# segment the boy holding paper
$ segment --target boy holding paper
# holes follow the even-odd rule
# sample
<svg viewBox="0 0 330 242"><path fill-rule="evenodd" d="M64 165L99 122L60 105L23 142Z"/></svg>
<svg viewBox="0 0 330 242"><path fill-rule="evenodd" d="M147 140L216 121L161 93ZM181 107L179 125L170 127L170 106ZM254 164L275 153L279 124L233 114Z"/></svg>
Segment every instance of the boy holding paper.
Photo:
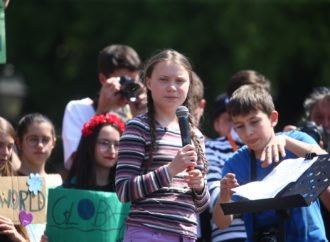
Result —
<svg viewBox="0 0 330 242"><path fill-rule="evenodd" d="M272 98L268 92L262 88L257 86L245 85L236 90L228 103L227 110L231 116L233 121L234 127L242 140L246 145L237 151L226 163L223 170L224 177L221 181L221 189L213 215L214 222L222 229L230 225L233 219L233 215L224 215L222 208L219 204L229 202L232 200L238 200L237 196L233 196L232 188L251 182L251 162L256 168L256 180L262 180L273 168L280 160L285 159L301 157L305 157L306 153L326 154L326 152L320 148L312 138L306 134L298 131L292 131L285 133L275 134L274 128L278 121L278 112L275 110ZM320 213L319 202L317 199L309 207L294 208L289 210L289 217L286 221L285 229L286 233L286 241L309 241L327 241L325 234L323 221ZM270 231L276 230L277 222L275 211L258 212L253 216L247 213L243 216L248 236L248 241L258 241L258 236ZM330 187L322 194L321 199L330 193Z"/></svg>

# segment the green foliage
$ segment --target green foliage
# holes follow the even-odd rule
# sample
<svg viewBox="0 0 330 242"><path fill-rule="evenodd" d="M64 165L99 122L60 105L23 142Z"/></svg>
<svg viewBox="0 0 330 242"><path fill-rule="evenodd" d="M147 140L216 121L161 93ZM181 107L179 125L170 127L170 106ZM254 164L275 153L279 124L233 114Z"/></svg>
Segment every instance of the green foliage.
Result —
<svg viewBox="0 0 330 242"><path fill-rule="evenodd" d="M88 96L94 96L99 88L97 77L96 62L98 51L110 43L125 43L136 49L144 60L158 49L173 48L189 56L196 71L204 81L206 90L207 108L203 129L208 136L214 136L209 118L214 97L225 90L226 82L231 75L240 69L255 69L266 75L272 82L273 92L277 107L281 115L279 128L288 123L296 123L302 113L302 101L314 86L322 85L329 86L330 78L329 62L330 50L330 19L329 15L330 5L328 1L241 1L237 0L207 1L142 0L138 1L102 0L30 0L28 1L11 1L6 13L8 62L13 63L24 76L29 87L29 94L25 102L24 112L38 111L49 115L55 122L60 132L62 118L65 105L70 99Z"/></svg>

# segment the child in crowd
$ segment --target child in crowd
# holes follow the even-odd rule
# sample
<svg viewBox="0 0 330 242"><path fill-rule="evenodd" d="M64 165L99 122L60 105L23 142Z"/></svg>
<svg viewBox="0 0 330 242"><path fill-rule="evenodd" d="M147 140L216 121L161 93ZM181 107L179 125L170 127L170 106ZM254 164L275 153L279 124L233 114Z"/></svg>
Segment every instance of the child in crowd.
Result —
<svg viewBox="0 0 330 242"><path fill-rule="evenodd" d="M221 94L216 97L213 108L213 126L219 137L212 140L210 139L205 142L206 150L206 156L209 166L207 177L208 187L210 194L210 211L213 212L215 206L219 206L216 203L220 190L220 185L219 181L223 176L222 170L226 159L233 155L235 151L243 145L236 132L232 128L232 121L226 107L229 100L228 96L225 94ZM219 229L217 225L211 220L212 232L211 231L212 242L242 242L246 241L246 235L244 222L239 214L237 214L231 225L224 229Z"/></svg>
<svg viewBox="0 0 330 242"><path fill-rule="evenodd" d="M226 93L221 94L216 97L213 110L213 126L219 137L213 140L207 140L206 145L206 156L209 163L209 168L207 176L208 187L210 193L211 213L218 204L216 202L218 198L220 190L220 185L219 180L223 179L223 169L226 159L233 155L235 151L244 144L233 127L232 121L226 107L230 97L235 90L244 85L259 85L270 93L271 82L262 74L254 70L240 70L230 77L227 84ZM239 242L246 241L246 235L244 223L240 214L237 214L229 227L220 230L217 225L212 222L212 242L228 242Z"/></svg>
<svg viewBox="0 0 330 242"><path fill-rule="evenodd" d="M76 154L73 158L73 162L66 181L64 182L63 187L107 192L115 192L115 174L120 136L123 132L125 128L124 122L114 114L107 113L94 116L87 122L83 125L81 138L78 147ZM41 242L48 242L48 237L45 233L42 237Z"/></svg>
<svg viewBox="0 0 330 242"><path fill-rule="evenodd" d="M256 180L261 180L268 174L281 159L304 157L308 153L325 154L326 152L320 148L312 138L306 134L298 131L293 131L285 133L275 134L274 128L278 121L278 114L275 110L272 98L268 92L263 88L251 85L245 85L236 90L230 100L227 106L227 110L232 118L234 127L242 140L246 145L241 148L225 163L223 171L224 177L221 181L221 191L216 205L214 211L213 218L215 222L220 228L224 228L230 225L233 219L233 215L224 215L222 208L219 204L230 202L231 198L238 200L237 196L232 196L232 188L245 184L251 181L251 167L256 166ZM289 216L286 221L285 228L286 236L285 241L299 241L303 242L322 241L327 241L325 235L324 226L320 212L319 200L313 202L307 207L302 207L289 209ZM260 235L276 229L277 223L277 219L274 210L257 213L251 214L252 213L244 214L243 216L248 236L248 241L258 241ZM330 193L329 187L324 193Z"/></svg>
<svg viewBox="0 0 330 242"><path fill-rule="evenodd" d="M14 176L15 172L13 166L12 161L14 150L15 131L11 124L6 120L0 116L0 176ZM0 242L24 242L29 241L28 235L26 230L24 226L18 225L14 225L12 221L4 216L0 215Z"/></svg>
<svg viewBox="0 0 330 242"><path fill-rule="evenodd" d="M221 137L225 136L230 135L230 134L232 127L232 123L231 118L227 111L226 110L226 106L229 100L228 96L224 93L217 95L213 107L213 127L217 134Z"/></svg>
<svg viewBox="0 0 330 242"><path fill-rule="evenodd" d="M21 160L21 166L17 173L20 176L29 176L31 173L40 175L45 177L46 188L54 187L62 184L62 180L59 174L47 174L45 168L47 160L49 159L55 146L56 140L56 135L54 126L51 120L45 115L38 113L31 113L22 117L18 122L16 143L18 148L19 156ZM31 241L39 242L47 224L30 224L26 227Z"/></svg>
<svg viewBox="0 0 330 242"><path fill-rule="evenodd" d="M24 116L19 120L17 128L17 137L16 141L19 152L19 156L21 160L22 164L18 172L19 175L28 176L32 173L35 173L41 175L47 175L45 168L47 161L51 155L56 142L55 128L52 122L49 118L42 114L38 113L32 113Z"/></svg>
<svg viewBox="0 0 330 242"><path fill-rule="evenodd" d="M110 192L115 192L115 174L120 136L124 132L125 125L116 115L108 113L109 114L103 114L92 117L88 122L84 124L82 131L82 135L75 157L74 155L73 164L69 172L68 178L64 185L65 188L75 187L73 188Z"/></svg>
<svg viewBox="0 0 330 242"><path fill-rule="evenodd" d="M127 127L120 141L119 154L116 175L116 189L119 199L123 202L131 201L132 205L131 210L126 221L126 229L124 241L196 241L196 213L200 213L208 206L209 194L206 186L205 175L207 164L203 151L204 147L203 136L193 122L193 117L189 117L191 136L194 143L182 146L181 137L178 120L176 116L176 110L179 105L186 105L191 114L192 97L191 88L193 84L192 73L192 68L186 57L174 50L163 50L155 55L146 63L143 75L143 80L147 88L148 104L148 112L134 118L128 122ZM197 164L205 168L201 170L196 169Z"/></svg>

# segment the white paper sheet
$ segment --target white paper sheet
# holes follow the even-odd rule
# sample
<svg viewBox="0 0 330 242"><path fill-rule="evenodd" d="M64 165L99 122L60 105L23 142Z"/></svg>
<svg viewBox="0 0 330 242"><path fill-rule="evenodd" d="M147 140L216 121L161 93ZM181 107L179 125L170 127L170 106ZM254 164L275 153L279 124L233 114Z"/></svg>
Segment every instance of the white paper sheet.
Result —
<svg viewBox="0 0 330 242"><path fill-rule="evenodd" d="M250 183L232 189L235 193L235 194L252 200L269 198L273 198L286 186L290 183L297 181L300 176L317 160L316 156L313 160L305 160L304 158L290 159L284 160L278 165L261 181L250 182Z"/></svg>

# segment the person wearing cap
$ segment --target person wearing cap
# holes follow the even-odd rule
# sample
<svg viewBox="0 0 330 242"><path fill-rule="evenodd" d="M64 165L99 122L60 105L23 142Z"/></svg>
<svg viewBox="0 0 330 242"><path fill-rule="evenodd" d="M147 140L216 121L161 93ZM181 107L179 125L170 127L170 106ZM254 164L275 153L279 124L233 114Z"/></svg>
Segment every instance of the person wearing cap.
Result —
<svg viewBox="0 0 330 242"><path fill-rule="evenodd" d="M231 119L229 115L226 110L226 105L228 101L228 96L224 93L217 96L214 103L213 120L213 125L214 129L220 137L221 136L225 136L229 134L232 127L232 124Z"/></svg>

